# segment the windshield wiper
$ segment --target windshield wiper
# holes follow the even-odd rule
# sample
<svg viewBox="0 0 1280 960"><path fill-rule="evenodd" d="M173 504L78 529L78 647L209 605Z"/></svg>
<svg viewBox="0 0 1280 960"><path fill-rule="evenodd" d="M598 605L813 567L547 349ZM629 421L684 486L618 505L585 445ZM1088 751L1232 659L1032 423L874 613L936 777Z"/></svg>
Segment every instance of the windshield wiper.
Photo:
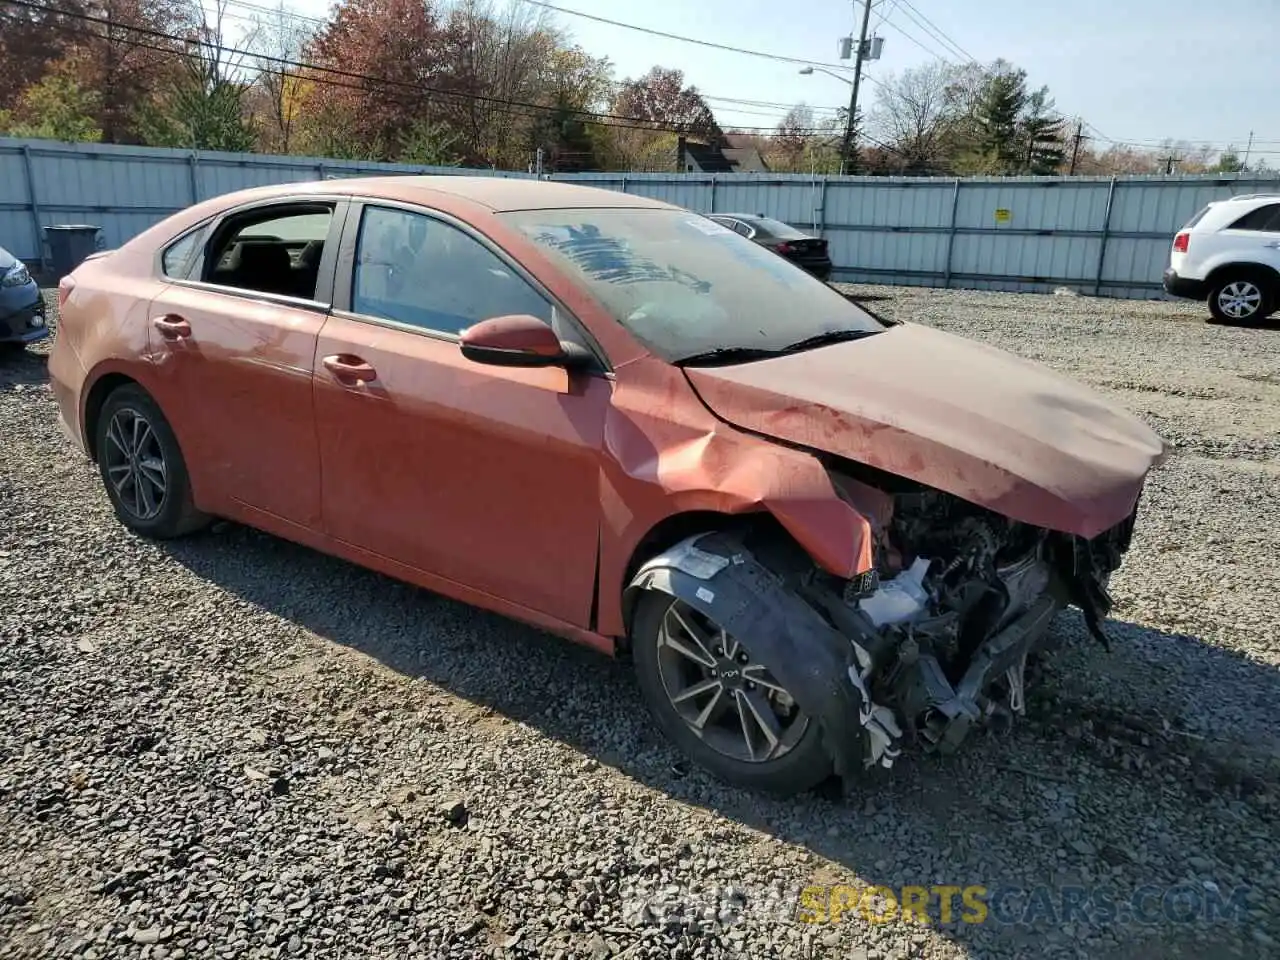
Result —
<svg viewBox="0 0 1280 960"><path fill-rule="evenodd" d="M837 329L823 332L797 341L786 346L777 351L778 354L789 354L843 342L847 342L864 338L879 332L871 330L855 329Z"/></svg>
<svg viewBox="0 0 1280 960"><path fill-rule="evenodd" d="M678 366L693 365L697 366L742 363L795 353L832 344L860 339L880 331L852 329L829 330L778 348L765 348L736 346L716 348L693 354L675 361Z"/></svg>
<svg viewBox="0 0 1280 960"><path fill-rule="evenodd" d="M709 366L713 365L743 363L779 356L784 350L735 346L733 347L720 347L692 354L674 361L676 366Z"/></svg>

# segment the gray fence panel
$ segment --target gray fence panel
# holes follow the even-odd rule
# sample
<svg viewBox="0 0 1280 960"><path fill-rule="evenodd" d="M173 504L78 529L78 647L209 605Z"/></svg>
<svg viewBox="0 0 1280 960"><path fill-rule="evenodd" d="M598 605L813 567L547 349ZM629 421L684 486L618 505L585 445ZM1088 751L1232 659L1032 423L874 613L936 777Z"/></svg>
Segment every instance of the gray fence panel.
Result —
<svg viewBox="0 0 1280 960"><path fill-rule="evenodd" d="M1046 290L1064 284L1082 292L1125 297L1157 297L1172 235L1206 202L1239 193L1280 192L1280 179L1235 176L1098 178L982 178L963 180L919 178L857 178L767 174L559 174L553 178L658 199L696 211L761 213L819 232L828 240L838 279L1009 290ZM0 244L26 260L43 259L43 226L83 221L101 226L105 243L114 247L192 201L259 185L334 177L435 173L527 177L528 173L429 167L305 157L280 157L0 138Z"/></svg>

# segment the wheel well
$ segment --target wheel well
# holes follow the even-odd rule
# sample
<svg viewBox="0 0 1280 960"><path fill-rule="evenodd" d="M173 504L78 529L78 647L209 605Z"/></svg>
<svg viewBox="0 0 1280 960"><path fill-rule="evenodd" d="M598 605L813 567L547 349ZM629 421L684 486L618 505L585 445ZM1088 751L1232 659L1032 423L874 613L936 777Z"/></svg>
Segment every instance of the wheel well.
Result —
<svg viewBox="0 0 1280 960"><path fill-rule="evenodd" d="M1280 272L1265 264L1244 262L1233 262L1218 267L1211 271L1206 280L1206 284L1209 288L1231 276L1260 276L1265 278L1276 287L1280 288Z"/></svg>
<svg viewBox="0 0 1280 960"><path fill-rule="evenodd" d="M127 385L136 385L136 381L123 374L111 373L105 375L93 384L85 403L84 420L85 445L90 456L96 463L96 446L98 418L108 396L118 388Z"/></svg>
<svg viewBox="0 0 1280 960"><path fill-rule="evenodd" d="M638 543L632 552L622 582L624 592L641 566L650 559L695 534L731 529L749 532L752 537L768 532L791 541L791 537L771 514L765 511L742 514L726 514L713 511L692 511L668 517L656 524ZM618 639L618 649L621 654L628 649L631 617L633 612L632 605L627 602L624 593L623 610L624 637Z"/></svg>

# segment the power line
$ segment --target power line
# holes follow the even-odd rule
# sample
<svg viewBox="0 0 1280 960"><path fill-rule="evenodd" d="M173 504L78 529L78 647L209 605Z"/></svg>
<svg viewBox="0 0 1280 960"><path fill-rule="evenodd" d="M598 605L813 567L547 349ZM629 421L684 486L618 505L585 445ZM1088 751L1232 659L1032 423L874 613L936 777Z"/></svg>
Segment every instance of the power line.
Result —
<svg viewBox="0 0 1280 960"><path fill-rule="evenodd" d="M0 3L51 13L70 19L112 27L128 32L183 45L184 49L151 45L135 40L124 41L132 46L178 56L199 57L199 53L185 48L195 43L203 48L250 58L296 69L398 88L417 93L427 93L456 100L481 102L507 108L506 112L526 116L566 113L590 121L608 123L613 126L661 132L684 132L685 125L638 117L584 110L578 110L480 94L445 90L425 85L370 75L262 53L204 40L126 24L94 15L64 10L28 0L0 0ZM313 81L368 92L366 87L340 83L312 76ZM743 127L744 130L771 131L773 127ZM817 127L811 133L821 132Z"/></svg>
<svg viewBox="0 0 1280 960"><path fill-rule="evenodd" d="M956 42L932 21L909 0L898 0L905 9L904 12L928 32L956 52L967 62L976 62L976 58ZM912 11L924 22L920 22L911 16Z"/></svg>
<svg viewBox="0 0 1280 960"><path fill-rule="evenodd" d="M800 65L819 66L833 69L848 70L853 69L845 64L793 57L738 47L652 29L554 5L540 0L521 0L521 2L567 15L586 19L616 27L663 38L733 53Z"/></svg>
<svg viewBox="0 0 1280 960"><path fill-rule="evenodd" d="M1117 139L1108 137L1093 124L1086 121L1085 126L1092 130L1098 140L1117 146L1125 146L1148 149L1168 149L1170 144L1186 143L1193 147L1202 146L1220 150L1235 147L1248 138L1243 137L1236 141L1219 141L1195 138L1167 138L1163 140L1144 140L1140 139L1130 140ZM1261 140L1254 137L1253 144L1280 144L1280 140ZM1260 151L1265 153L1278 151Z"/></svg>
<svg viewBox="0 0 1280 960"><path fill-rule="evenodd" d="M947 63L952 63L951 58L944 47L941 51L934 47L927 45L903 27L886 16L883 21L884 25L892 28L897 32L931 57L942 60ZM896 10L910 18L911 14L901 2Z"/></svg>
<svg viewBox="0 0 1280 960"><path fill-rule="evenodd" d="M308 22L322 26L329 22L322 19L305 15L290 8L271 8L244 0L223 0L227 5ZM784 110L794 107L795 103L750 100L698 92L704 100L737 104L754 107L774 107ZM837 113L843 108L807 105L814 111ZM625 81L616 81L611 84L616 90L626 86ZM256 22L235 14L232 18L247 22Z"/></svg>

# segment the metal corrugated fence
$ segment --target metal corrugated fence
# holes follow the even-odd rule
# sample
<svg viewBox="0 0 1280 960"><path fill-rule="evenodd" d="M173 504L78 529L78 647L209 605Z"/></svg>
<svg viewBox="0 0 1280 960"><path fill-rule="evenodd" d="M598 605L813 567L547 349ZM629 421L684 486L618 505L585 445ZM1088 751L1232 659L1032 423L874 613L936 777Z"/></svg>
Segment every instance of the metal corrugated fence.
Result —
<svg viewBox="0 0 1280 960"><path fill-rule="evenodd" d="M1172 236L1205 203L1237 193L1280 191L1280 180L1236 176L1088 178L859 178L761 174L559 174L555 178L666 200L698 212L757 212L818 231L829 240L837 279L1039 292L1063 286L1087 293L1133 298L1157 295ZM43 258L43 226L84 221L100 226L105 244L114 247L177 209L216 194L271 183L378 174L475 174L524 177L528 174L307 158L0 139L0 245L26 260Z"/></svg>

